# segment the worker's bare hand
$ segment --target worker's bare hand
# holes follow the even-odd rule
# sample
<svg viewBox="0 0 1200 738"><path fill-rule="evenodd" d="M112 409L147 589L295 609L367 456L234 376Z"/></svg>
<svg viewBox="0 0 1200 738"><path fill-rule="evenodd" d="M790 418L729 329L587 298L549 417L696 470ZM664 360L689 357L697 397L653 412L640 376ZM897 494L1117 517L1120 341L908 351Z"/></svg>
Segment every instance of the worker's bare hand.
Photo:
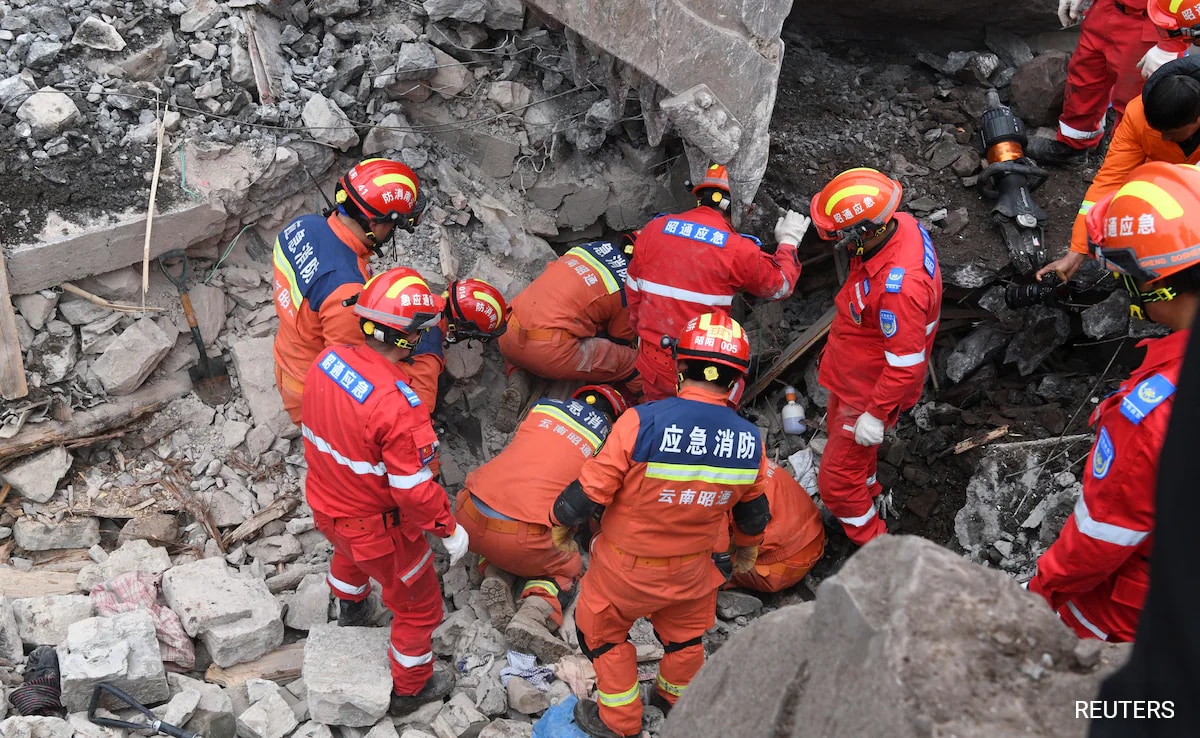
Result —
<svg viewBox="0 0 1200 738"><path fill-rule="evenodd" d="M1064 282L1068 281L1075 273L1086 259L1086 255L1073 251L1069 251L1066 255L1046 265L1036 273L1035 277L1040 282L1045 275L1053 271Z"/></svg>

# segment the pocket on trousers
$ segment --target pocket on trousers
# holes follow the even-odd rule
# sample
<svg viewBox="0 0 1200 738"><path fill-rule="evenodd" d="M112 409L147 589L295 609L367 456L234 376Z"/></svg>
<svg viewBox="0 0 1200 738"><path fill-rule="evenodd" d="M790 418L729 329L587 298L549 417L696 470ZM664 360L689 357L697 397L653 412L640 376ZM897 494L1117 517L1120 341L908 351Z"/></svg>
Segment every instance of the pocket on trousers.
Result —
<svg viewBox="0 0 1200 738"><path fill-rule="evenodd" d="M385 529L377 532L355 532L342 534L342 539L350 549L351 554L356 561L363 561L391 556L395 552L396 543L392 536Z"/></svg>
<svg viewBox="0 0 1200 738"><path fill-rule="evenodd" d="M1132 575L1124 574L1118 576L1114 584L1111 596L1114 602L1140 610L1143 606L1149 587L1148 577L1142 573Z"/></svg>

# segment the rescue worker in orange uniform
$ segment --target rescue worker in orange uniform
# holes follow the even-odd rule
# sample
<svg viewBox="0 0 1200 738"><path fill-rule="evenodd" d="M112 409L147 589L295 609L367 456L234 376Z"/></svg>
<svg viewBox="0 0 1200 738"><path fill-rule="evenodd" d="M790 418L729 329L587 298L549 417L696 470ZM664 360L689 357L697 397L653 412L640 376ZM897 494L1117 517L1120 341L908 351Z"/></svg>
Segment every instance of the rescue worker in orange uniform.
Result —
<svg viewBox="0 0 1200 738"><path fill-rule="evenodd" d="M909 214L897 212L902 196L902 185L872 168L854 168L841 173L811 200L811 218L822 240L836 241L835 249L848 248L852 256L847 279L835 298L837 311L819 367L818 381L831 392L827 409L828 442L821 459L818 482L822 500L853 542L861 546L887 530L874 501L883 491L876 478L877 452L886 428L894 425L900 412L913 406L920 399L941 310L942 284L936 252L927 231Z"/></svg>
<svg viewBox="0 0 1200 738"><path fill-rule="evenodd" d="M763 592L778 592L793 586L804 578L824 553L825 533L820 513L812 498L788 472L773 462L768 461L766 496L769 504L771 519L765 530L756 562L748 572L733 575L728 585ZM721 540L717 547L718 552L729 551L731 531L723 527ZM718 553L719 568L731 566L731 554Z"/></svg>
<svg viewBox="0 0 1200 738"><path fill-rule="evenodd" d="M414 270L399 268L371 278L353 309L367 343L331 346L320 354L308 372L302 403L302 430L308 471L304 490L317 526L335 548L327 580L343 612L361 609L370 593L369 577L382 584L382 600L392 613L390 657L394 688L390 710L398 714L448 694L454 682L448 670L434 670L431 637L444 612L432 552L424 536L426 531L443 539L453 565L468 551L468 533L454 521L446 491L434 480L429 465L438 443L427 409L398 363L417 345L422 331L439 322L443 302Z"/></svg>
<svg viewBox="0 0 1200 738"><path fill-rule="evenodd" d="M1039 279L1052 270L1064 281L1070 279L1082 264L1088 253L1087 215L1095 203L1120 188L1135 168L1147 162L1155 161L1200 164L1200 56L1189 56L1163 65L1146 83L1141 96L1130 102L1122 123L1115 131L1103 163L1085 194L1073 227L1069 251L1066 255L1042 268L1037 275Z"/></svg>
<svg viewBox="0 0 1200 738"><path fill-rule="evenodd" d="M1083 491L1058 538L1037 562L1037 572L1027 589L1043 596L1079 637L1121 642L1133 640L1150 580L1149 561L1153 540L1158 462L1170 418L1190 329L1200 304L1200 167L1155 161L1137 168L1123 186L1093 207L1086 220L1094 254L1104 267L1114 271L1130 295L1133 315L1171 328L1170 336L1143 340L1146 357L1115 393L1102 400L1091 419L1098 432L1083 476Z"/></svg>
<svg viewBox="0 0 1200 738"><path fill-rule="evenodd" d="M698 199L696 207L683 213L657 216L640 230L635 251L628 268L627 293L631 326L640 339L636 367L642 378L644 398L649 401L671 397L676 387L676 366L670 352L658 345L662 335L677 336L693 316L710 310L729 314L734 295L743 290L769 300L782 300L791 295L802 269L795 251L808 226L808 219L790 210L776 225L775 234L779 245L774 255L764 252L758 240L732 230L729 212L731 201L726 167L714 164L693 190Z"/></svg>
<svg viewBox="0 0 1200 738"><path fill-rule="evenodd" d="M509 330L499 339L499 348L508 364L538 376L554 380L578 380L590 383L616 383L624 385L632 397L640 393L640 382L636 382L634 336L629 320L625 285L627 277L628 257L620 246L603 241L578 244L552 263L526 288L513 299ZM516 387L510 387L517 397L506 389L504 405L511 412L518 412L523 399Z"/></svg>
<svg viewBox="0 0 1200 738"><path fill-rule="evenodd" d="M507 622L492 622L506 633L510 648L536 654L544 663L551 663L574 651L565 642L551 637L549 630L562 627L563 609L575 595L575 584L583 572L579 551L563 551L556 547L549 526L545 525L546 513L560 492L578 477L584 462L595 454L608 436L613 422L627 407L621 394L608 385L588 385L577 390L569 401L542 397L531 409L507 447L499 455L470 473L456 498L455 517L470 535L471 550L479 554L484 562L526 579L520 595L523 604L509 628ZM497 610L511 614L512 604L507 584L493 576L485 578L482 588L485 599L502 598Z"/></svg>
<svg viewBox="0 0 1200 738"><path fill-rule="evenodd" d="M629 629L638 617L648 617L664 647L653 703L669 711L704 663L703 633L714 624L717 592L727 577L717 567L712 550L730 514L734 523L732 568L735 575L751 570L770 515L766 492L768 466L758 428L726 406L727 395L749 368L750 344L740 325L725 313L706 313L686 323L674 348L679 386L677 397L636 406L618 419L600 452L584 464L579 479L563 490L551 509L552 524L575 527L589 520L598 505L605 505L599 534L592 541L589 568L581 580L575 618L581 647L596 666L598 701L580 700L575 709L575 721L586 734L607 738L640 734L642 710L634 645L627 640Z"/></svg>

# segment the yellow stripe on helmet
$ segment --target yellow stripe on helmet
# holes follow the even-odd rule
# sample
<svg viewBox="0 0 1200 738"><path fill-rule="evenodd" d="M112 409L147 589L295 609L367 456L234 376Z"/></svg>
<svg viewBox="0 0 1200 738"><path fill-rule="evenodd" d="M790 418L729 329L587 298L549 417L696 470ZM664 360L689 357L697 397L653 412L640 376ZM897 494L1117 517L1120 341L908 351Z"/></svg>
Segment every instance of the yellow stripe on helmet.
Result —
<svg viewBox="0 0 1200 738"><path fill-rule="evenodd" d="M881 192L878 187L870 185L861 184L846 187L836 192L826 201L824 209L826 215L832 215L833 212L842 208L837 204L847 197L855 195L864 195L876 197L880 196Z"/></svg>
<svg viewBox="0 0 1200 738"><path fill-rule="evenodd" d="M1183 4L1183 0L1172 0L1169 5L1169 10L1172 14L1178 12L1179 8Z"/></svg>
<svg viewBox="0 0 1200 738"><path fill-rule="evenodd" d="M495 311L501 323L504 319L504 311L496 300L490 295L482 291L476 291L472 293L473 297L490 305Z"/></svg>
<svg viewBox="0 0 1200 738"><path fill-rule="evenodd" d="M1157 185L1143 181L1134 181L1124 184L1113 198L1112 203L1122 197L1135 197L1144 201L1156 210L1161 217L1167 220L1173 220L1183 216L1184 210L1178 201L1170 194Z"/></svg>
<svg viewBox="0 0 1200 738"><path fill-rule="evenodd" d="M411 178L401 174L394 173L378 176L372 180L374 185L381 187L392 184L398 184L406 186L415 193L417 189L416 185Z"/></svg>
<svg viewBox="0 0 1200 738"><path fill-rule="evenodd" d="M392 285L385 294L389 298L396 298L405 288L416 285L426 286L424 280L416 276L405 276Z"/></svg>

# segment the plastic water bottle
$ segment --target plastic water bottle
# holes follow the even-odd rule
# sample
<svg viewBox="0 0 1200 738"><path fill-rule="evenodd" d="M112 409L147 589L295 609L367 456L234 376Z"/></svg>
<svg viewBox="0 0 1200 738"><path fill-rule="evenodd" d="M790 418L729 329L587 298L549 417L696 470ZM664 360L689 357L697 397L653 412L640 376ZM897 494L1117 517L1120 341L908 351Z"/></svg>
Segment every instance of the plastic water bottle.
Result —
<svg viewBox="0 0 1200 738"><path fill-rule="evenodd" d="M805 433L807 429L805 422L805 412L803 406L796 401L796 389L792 386L787 386L785 390L786 404L781 411L784 433L796 435Z"/></svg>

